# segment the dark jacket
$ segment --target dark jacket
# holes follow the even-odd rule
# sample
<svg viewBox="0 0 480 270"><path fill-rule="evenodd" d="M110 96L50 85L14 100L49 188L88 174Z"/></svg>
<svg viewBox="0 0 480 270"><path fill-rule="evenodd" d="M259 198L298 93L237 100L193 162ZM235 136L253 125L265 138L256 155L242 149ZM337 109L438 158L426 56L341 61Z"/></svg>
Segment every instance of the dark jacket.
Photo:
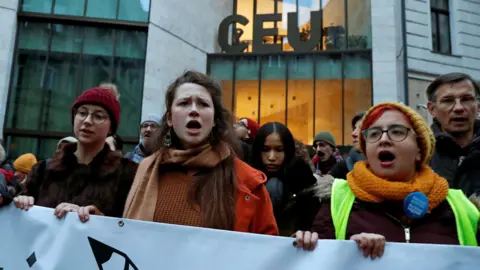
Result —
<svg viewBox="0 0 480 270"><path fill-rule="evenodd" d="M298 230L307 230L310 228L314 218L320 207L320 203L315 197L314 188L317 182L309 166L300 158L295 158L284 170L280 175L267 175L268 179L266 185L273 203L275 217L281 235L288 236ZM272 181L277 181L277 183L272 183Z"/></svg>
<svg viewBox="0 0 480 270"><path fill-rule="evenodd" d="M475 134L472 143L463 149L457 144L452 136L441 131L439 124L436 122L432 125L432 129L435 134L436 140L436 144L434 153L429 165L430 165L435 172L448 180L450 187L456 189L461 189L468 197L473 194L480 195L480 121L476 121L474 129Z"/></svg>
<svg viewBox="0 0 480 270"><path fill-rule="evenodd" d="M406 242L406 237L405 228L409 228L410 232L410 243L441 244L448 244L459 245L457 233L455 215L446 200L433 210L431 214L427 214L424 218L410 222L404 217L402 203L396 202L372 203L364 202L356 199L353 205L349 218L346 233L347 240L353 235L363 233L373 233L385 236L387 242ZM331 215L331 206L328 198L330 191L322 190L318 192L319 199L327 200L322 203L320 210L316 216L311 230L318 233L320 239L335 239L335 231ZM480 235L477 231L477 240L480 244Z"/></svg>
<svg viewBox="0 0 480 270"><path fill-rule="evenodd" d="M105 216L121 217L124 209L124 205L135 175L137 168L137 164L129 160L122 157L120 153L110 151L108 145L87 165L78 163L75 154L77 144L69 144L57 151L49 162L47 172L46 170L46 161L41 161L34 166L28 177L22 194L35 197L35 205L54 208L63 202L75 204L80 206L95 205Z"/></svg>
<svg viewBox="0 0 480 270"><path fill-rule="evenodd" d="M337 162L334 166L330 172L330 173L334 178L341 179L346 179L347 174L353 169L353 165L358 161L365 160L365 158L363 154L359 152L354 148L350 151L350 152L348 157L344 160Z"/></svg>
<svg viewBox="0 0 480 270"><path fill-rule="evenodd" d="M144 158L148 157L150 155L143 146L142 143L140 143L134 148L135 149L131 152L126 153L124 157L138 164L142 162Z"/></svg>

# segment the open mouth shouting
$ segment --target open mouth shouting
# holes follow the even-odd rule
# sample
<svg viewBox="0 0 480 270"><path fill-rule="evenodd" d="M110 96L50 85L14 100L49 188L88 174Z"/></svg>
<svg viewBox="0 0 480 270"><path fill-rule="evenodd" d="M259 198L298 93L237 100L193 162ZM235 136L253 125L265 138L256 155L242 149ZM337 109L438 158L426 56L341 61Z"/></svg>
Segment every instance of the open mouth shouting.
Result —
<svg viewBox="0 0 480 270"><path fill-rule="evenodd" d="M199 121L195 120L190 120L187 124L186 126L188 134L192 136L195 136L200 134L201 128L202 126Z"/></svg>
<svg viewBox="0 0 480 270"><path fill-rule="evenodd" d="M388 168L392 167L396 157L395 154L390 151L384 150L383 150L379 152L378 157L378 158L380 162L380 166L383 168Z"/></svg>

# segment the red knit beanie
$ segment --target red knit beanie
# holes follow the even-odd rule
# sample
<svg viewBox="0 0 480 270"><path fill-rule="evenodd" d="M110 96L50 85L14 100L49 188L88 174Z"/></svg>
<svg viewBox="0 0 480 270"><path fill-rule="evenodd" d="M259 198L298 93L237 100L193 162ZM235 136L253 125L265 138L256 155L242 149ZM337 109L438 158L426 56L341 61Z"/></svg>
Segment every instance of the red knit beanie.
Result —
<svg viewBox="0 0 480 270"><path fill-rule="evenodd" d="M250 131L249 136L253 142L260 128L259 124L253 120L249 118L241 118L247 120L247 129Z"/></svg>
<svg viewBox="0 0 480 270"><path fill-rule="evenodd" d="M88 90L84 92L76 99L72 105L72 125L74 118L74 110L78 109L82 105L87 104L98 105L103 107L109 114L111 121L111 126L112 134L116 133L118 126L120 122L120 104L115 94L111 90L104 88L97 87Z"/></svg>

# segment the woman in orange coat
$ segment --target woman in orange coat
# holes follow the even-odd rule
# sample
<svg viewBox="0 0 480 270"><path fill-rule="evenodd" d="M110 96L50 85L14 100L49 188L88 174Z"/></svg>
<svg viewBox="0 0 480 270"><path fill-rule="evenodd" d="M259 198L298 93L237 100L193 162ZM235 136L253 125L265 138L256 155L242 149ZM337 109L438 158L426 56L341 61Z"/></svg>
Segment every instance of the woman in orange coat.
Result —
<svg viewBox="0 0 480 270"><path fill-rule="evenodd" d="M268 193L264 185L266 181L265 175L238 159L231 147L235 141L229 120L229 113L222 107L221 87L205 74L193 72L187 72L174 81L167 90L165 99L167 107L156 140L156 152L141 163L126 203L124 218L173 224L264 234L277 235L278 231Z"/></svg>

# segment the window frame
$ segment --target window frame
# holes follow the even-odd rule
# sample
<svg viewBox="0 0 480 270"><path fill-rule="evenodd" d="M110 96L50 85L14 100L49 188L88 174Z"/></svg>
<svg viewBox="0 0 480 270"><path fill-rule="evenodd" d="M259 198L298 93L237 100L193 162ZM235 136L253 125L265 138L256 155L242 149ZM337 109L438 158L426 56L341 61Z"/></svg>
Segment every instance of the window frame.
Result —
<svg viewBox="0 0 480 270"><path fill-rule="evenodd" d="M431 29L432 43L432 52L442 54L452 55L452 37L450 21L450 1L446 0L448 8L446 9L442 9L437 7L433 5L433 0L430 0L430 11L431 15L430 18L432 26L434 25L437 36L436 43L433 37L433 26ZM447 17L448 25L448 38L449 42L448 47L448 52L441 52L442 43L440 37L440 16L438 15L443 15Z"/></svg>
<svg viewBox="0 0 480 270"><path fill-rule="evenodd" d="M60 139L67 136L72 136L74 132L52 131L37 129L31 129L16 128L15 126L9 127L7 115L10 111L12 105L15 108L11 101L15 86L15 69L17 65L16 59L20 50L19 43L20 27L25 22L56 24L73 25L83 27L93 27L113 29L116 31L138 31L145 32L148 40L148 22L128 21L88 17L84 16L62 15L47 13L25 12L21 9L24 0L20 0L18 4L17 23L15 37L14 50L12 56L12 65L11 65L5 113L5 119L3 127L3 135L5 142L10 141L15 137L26 137L38 140L36 149L32 150L37 154L42 148L42 139ZM125 145L134 145L138 143L139 136L122 136ZM116 54L112 54L112 76L114 76L115 68L113 64ZM115 53L119 38L114 38L113 49ZM49 44L44 53L49 56L52 52ZM56 1L52 0L52 12ZM51 44L52 35L50 33L48 39ZM142 117L140 114L138 120L138 126ZM81 52L78 57L83 58L83 52ZM143 96L143 86L139 95ZM145 42L145 53L146 47L148 42ZM8 145L5 150L9 152ZM43 86L42 91L47 90ZM48 106L42 103L42 107ZM146 54L143 60L146 61ZM41 126L42 123L35 123ZM142 102L140 106L143 104L143 97Z"/></svg>

